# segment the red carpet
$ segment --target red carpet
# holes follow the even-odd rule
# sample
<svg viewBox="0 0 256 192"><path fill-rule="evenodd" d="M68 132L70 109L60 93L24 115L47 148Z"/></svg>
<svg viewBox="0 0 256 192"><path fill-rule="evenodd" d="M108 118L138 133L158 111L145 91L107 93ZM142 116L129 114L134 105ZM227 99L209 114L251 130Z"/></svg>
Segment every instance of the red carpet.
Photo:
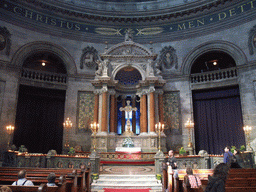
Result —
<svg viewBox="0 0 256 192"><path fill-rule="evenodd" d="M150 192L148 191L152 189L149 188L145 189L118 189L104 188L104 192Z"/></svg>

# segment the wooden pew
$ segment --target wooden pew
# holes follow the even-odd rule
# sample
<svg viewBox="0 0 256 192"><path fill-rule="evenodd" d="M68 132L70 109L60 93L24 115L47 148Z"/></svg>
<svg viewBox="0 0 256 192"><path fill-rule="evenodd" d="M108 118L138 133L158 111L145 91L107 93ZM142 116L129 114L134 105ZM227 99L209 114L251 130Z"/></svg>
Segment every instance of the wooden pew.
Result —
<svg viewBox="0 0 256 192"><path fill-rule="evenodd" d="M255 192L256 190L256 169L230 169L229 172L228 177L226 181L226 185L225 186L226 192L241 192L246 191L251 192L249 191Z"/></svg>
<svg viewBox="0 0 256 192"><path fill-rule="evenodd" d="M178 171L178 176L179 178L175 180L174 188L174 192L184 191L185 192L203 191L205 188L208 182L208 175L212 175L213 174L213 170L211 169L194 169L193 172L194 175L199 177L201 181L202 185L203 186L199 189L188 189L183 186L184 176L186 175L186 171L185 169L181 169L179 170Z"/></svg>
<svg viewBox="0 0 256 192"><path fill-rule="evenodd" d="M256 192L256 169L230 169L229 172L225 187L226 192L242 192L246 191L251 192ZM189 190L183 187L182 184L185 174L186 176L185 170L180 170L178 171L179 175L179 179L177 180L173 180L175 181L173 191L176 192L180 191L189 192ZM200 173L200 169L196 170L197 169L193 170L194 174L198 176L201 180L203 187L204 188L205 188L208 182L208 176L205 175L207 174L211 175L213 174L213 170L209 170L205 172L203 170L203 174ZM196 190L190 190L191 191L198 191ZM181 187L182 188L184 189L182 191Z"/></svg>
<svg viewBox="0 0 256 192"><path fill-rule="evenodd" d="M4 185L9 188L14 192L47 192L45 191L50 192L61 192L61 190L59 190L59 187L49 187L45 184L41 184L40 186L20 186Z"/></svg>
<svg viewBox="0 0 256 192"><path fill-rule="evenodd" d="M50 169L42 168L12 168L2 167L4 168L0 168L0 181L5 181L5 182L9 181L9 184L11 184L10 182L17 180L17 172L23 169L27 170L27 178L36 184L45 183L47 183L47 177L50 172L54 172L56 175L56 182L58 182L58 178L62 175L66 175L66 179L70 189L71 190L75 192L79 191L83 192L88 191L90 191L90 169L75 169L77 170L69 169L49 168Z"/></svg>

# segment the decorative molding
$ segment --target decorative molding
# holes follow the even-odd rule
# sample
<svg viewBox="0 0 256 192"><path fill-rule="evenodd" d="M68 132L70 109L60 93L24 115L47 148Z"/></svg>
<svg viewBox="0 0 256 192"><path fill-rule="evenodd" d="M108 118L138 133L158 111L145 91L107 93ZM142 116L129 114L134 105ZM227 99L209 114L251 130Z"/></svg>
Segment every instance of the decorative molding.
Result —
<svg viewBox="0 0 256 192"><path fill-rule="evenodd" d="M109 89L109 94L112 95L116 95L116 91L112 89L110 91Z"/></svg>
<svg viewBox="0 0 256 192"><path fill-rule="evenodd" d="M162 8L158 10L155 7L163 7L159 5L156 5L164 2L153 2L154 6L153 7L151 1L149 6L144 5L142 11L136 11L133 5L131 12L129 12L118 10L112 9L108 11L104 9L103 10L95 9L95 6L100 7L110 7L106 5L98 6L99 1L95 2L97 5L92 2L88 2L86 5L83 0L83 5L79 6L73 6L70 4L54 2L54 3L48 1L40 0L21 0L25 5L30 6L38 7L38 9L43 9L49 12L54 12L57 14L65 15L68 17L74 17L82 19L87 19L90 21L94 21L96 22L101 21L118 23L122 22L127 23L143 23L147 21L159 22L173 18L194 15L198 13L201 13L206 10L216 9L220 10L226 7L226 2L232 2L232 0L213 0L203 3L201 1L188 4L185 6L176 6L178 7L169 6ZM155 8L151 10L147 10L151 7ZM112 14L107 15L108 12ZM145 13L145 7L147 11ZM123 15L121 18L120 14ZM127 9L127 6L124 7Z"/></svg>
<svg viewBox="0 0 256 192"><path fill-rule="evenodd" d="M249 32L248 44L249 50L250 55L253 55L256 48L256 25L253 26L253 27Z"/></svg>
<svg viewBox="0 0 256 192"><path fill-rule="evenodd" d="M0 51L3 51L5 48L5 53L8 57L9 56L11 47L11 38L10 40L11 35L7 28L5 27L1 27L0 25Z"/></svg>
<svg viewBox="0 0 256 192"><path fill-rule="evenodd" d="M95 94L98 95L96 94L100 95L104 93L104 92L108 92L108 88L107 87L103 87L103 88L95 90L94 89L94 94Z"/></svg>
<svg viewBox="0 0 256 192"><path fill-rule="evenodd" d="M97 61L99 57L98 55L98 51L93 47L88 46L84 48L82 52L83 52L80 59L80 69L84 69L84 65L88 69L96 70L96 61Z"/></svg>

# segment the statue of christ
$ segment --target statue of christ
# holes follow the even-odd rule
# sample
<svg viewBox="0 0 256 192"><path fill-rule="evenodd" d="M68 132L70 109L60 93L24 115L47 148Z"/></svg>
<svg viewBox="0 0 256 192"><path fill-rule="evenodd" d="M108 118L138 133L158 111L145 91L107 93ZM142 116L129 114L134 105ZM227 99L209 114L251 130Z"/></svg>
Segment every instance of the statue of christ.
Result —
<svg viewBox="0 0 256 192"><path fill-rule="evenodd" d="M131 101L127 100L127 106L123 107L119 107L121 108L118 110L123 111L125 111L125 115L126 119L127 119L125 129L125 133L123 134L131 135L133 133L131 129L131 127L132 129L130 120L132 117L132 111L137 111L137 109L135 106L134 109L131 105L130 107L130 102Z"/></svg>

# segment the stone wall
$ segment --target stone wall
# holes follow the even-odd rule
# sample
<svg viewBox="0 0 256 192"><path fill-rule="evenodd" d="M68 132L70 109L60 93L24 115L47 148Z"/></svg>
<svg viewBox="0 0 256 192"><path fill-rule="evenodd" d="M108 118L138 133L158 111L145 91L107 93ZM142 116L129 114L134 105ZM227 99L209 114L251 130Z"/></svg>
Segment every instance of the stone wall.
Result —
<svg viewBox="0 0 256 192"><path fill-rule="evenodd" d="M169 130L166 132L167 136L166 140L168 149L180 146L187 146L188 142L188 133L184 126L185 123L192 113L191 94L191 90L212 87L227 85L226 83L222 82L205 84L200 86L192 86L189 81L189 77L190 69L195 59L202 54L208 51L217 50L223 51L231 55L236 62L238 69L238 80L229 82L228 85L239 84L244 123L246 125L251 125L253 129L256 129L256 122L254 117L256 113L255 96L256 85L255 72L256 74L255 66L256 54L249 55L248 38L248 33L256 24L256 19L232 28L219 30L203 36L175 41L167 41L163 43L153 43L152 47L153 51L159 55L162 49L167 46L171 46L176 50L178 66L177 68L173 67L163 76L167 82L164 88L166 92L180 92L180 124L179 131L175 130ZM11 34L11 46L10 55L8 56L2 51L0 51L0 96L1 122L0 120L1 151L5 150L8 136L5 129L6 125L15 123L15 119L18 89L19 85L20 69L23 61L18 58L24 58L30 54L33 50L26 48L33 43L43 42L47 45L45 49L49 49L53 52L60 55L64 62L68 71L68 78L65 108L65 118L69 117L74 124L70 137L72 146L81 145L85 151L90 149L90 141L91 135L90 131L80 132L78 129L77 114L78 116L78 91L87 91L92 92L93 88L90 82L94 77L94 71L87 71L84 69L80 69L80 59L84 48L88 46L94 47L99 53L103 53L106 47L105 42L99 43L93 43L73 40L52 35L45 34L16 26L0 20L0 26L5 26ZM256 144L256 134L254 130L249 139ZM143 45L150 48L149 44ZM108 43L108 47L114 46ZM256 145L253 143L254 149L256 149ZM63 137L65 140L65 130Z"/></svg>

